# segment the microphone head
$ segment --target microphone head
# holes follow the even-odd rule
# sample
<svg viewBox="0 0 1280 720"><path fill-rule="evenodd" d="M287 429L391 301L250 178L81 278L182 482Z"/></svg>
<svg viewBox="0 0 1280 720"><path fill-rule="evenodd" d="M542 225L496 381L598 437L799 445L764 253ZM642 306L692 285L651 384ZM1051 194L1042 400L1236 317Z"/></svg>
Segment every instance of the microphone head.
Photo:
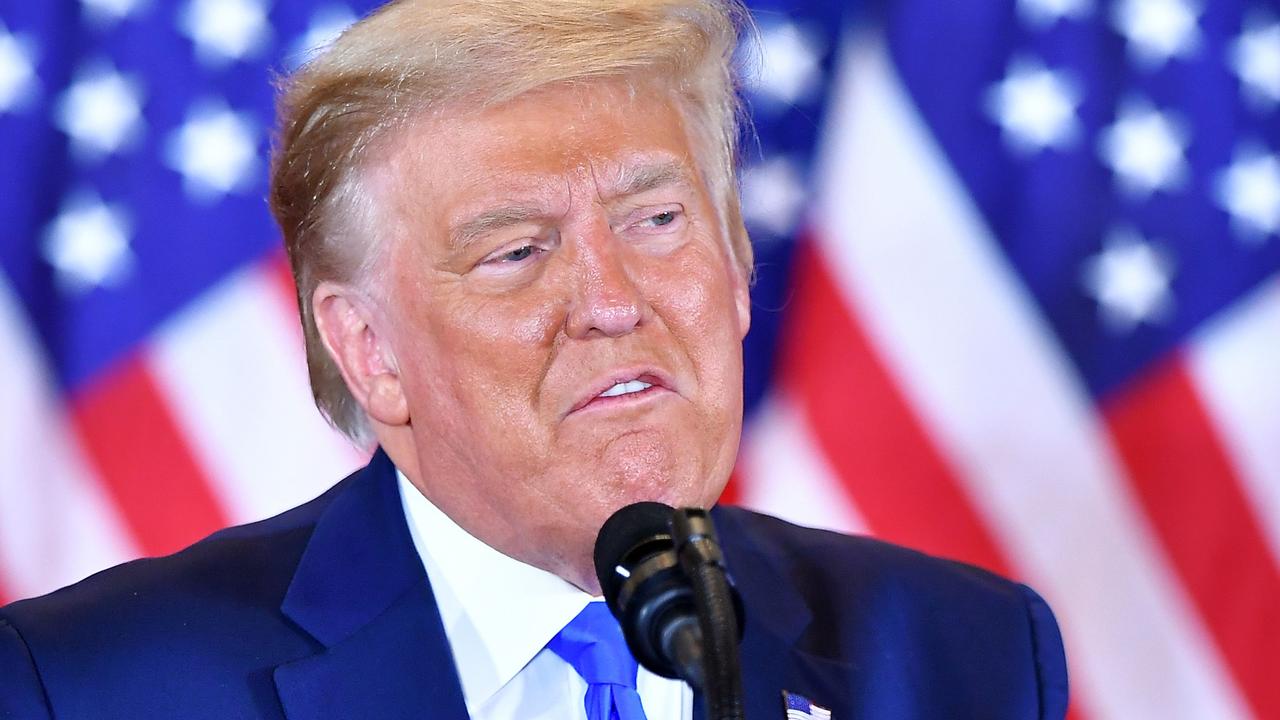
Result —
<svg viewBox="0 0 1280 720"><path fill-rule="evenodd" d="M616 616L620 613L617 604L619 593L633 566L654 553L673 549L670 523L675 510L669 506L656 502L638 502L619 509L603 525L598 535L594 550L594 564L603 595Z"/></svg>
<svg viewBox="0 0 1280 720"><path fill-rule="evenodd" d="M694 554L690 556L703 587L715 591L713 580L717 573L725 590L715 594L731 600L733 607L725 617L730 622L736 619L739 639L743 628L741 602L725 575L707 512L689 507L679 512L658 502L640 502L619 509L604 523L597 537L593 558L598 580L609 609L618 620L632 654L647 669L667 678L684 679L699 689L703 685L702 648L702 622L698 615L698 601L693 581L686 574L674 540L678 534ZM704 556L715 562L701 562ZM673 519L681 522L673 528Z"/></svg>

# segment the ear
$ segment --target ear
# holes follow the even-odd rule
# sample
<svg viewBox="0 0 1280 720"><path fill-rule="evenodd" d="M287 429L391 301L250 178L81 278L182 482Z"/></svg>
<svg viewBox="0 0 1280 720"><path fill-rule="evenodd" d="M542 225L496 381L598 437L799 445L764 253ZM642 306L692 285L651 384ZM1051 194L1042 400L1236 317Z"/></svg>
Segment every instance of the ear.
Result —
<svg viewBox="0 0 1280 720"><path fill-rule="evenodd" d="M739 325L740 337L744 339L749 330L751 322L751 310L750 287L753 273L753 269L744 267L737 257L737 253L732 251L735 244L730 243L730 259L732 266L730 270L731 279ZM745 226L739 223L736 230L744 243L750 243Z"/></svg>
<svg viewBox="0 0 1280 720"><path fill-rule="evenodd" d="M733 273L735 302L741 338L745 338L750 328L751 318L750 283L745 271L735 267Z"/></svg>
<svg viewBox="0 0 1280 720"><path fill-rule="evenodd" d="M408 406L397 363L388 338L379 333L373 301L364 294L348 286L331 282L322 282L311 297L312 309L321 340L339 368L351 393L373 420L384 425L399 426L409 423Z"/></svg>

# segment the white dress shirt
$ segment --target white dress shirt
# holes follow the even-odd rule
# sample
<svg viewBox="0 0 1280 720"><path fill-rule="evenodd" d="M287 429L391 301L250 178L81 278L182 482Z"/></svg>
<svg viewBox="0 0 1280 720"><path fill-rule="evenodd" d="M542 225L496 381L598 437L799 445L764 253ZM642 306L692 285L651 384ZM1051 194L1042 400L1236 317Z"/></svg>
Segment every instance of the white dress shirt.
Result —
<svg viewBox="0 0 1280 720"><path fill-rule="evenodd" d="M544 646L591 601L600 601L553 574L507 557L466 532L426 499L403 475L398 473L400 492L413 541L428 574L457 668L467 709L472 720L586 720L584 701L587 685L574 668ZM693 695L689 685L652 674L641 667L638 678L638 691L648 720L691 720Z"/></svg>

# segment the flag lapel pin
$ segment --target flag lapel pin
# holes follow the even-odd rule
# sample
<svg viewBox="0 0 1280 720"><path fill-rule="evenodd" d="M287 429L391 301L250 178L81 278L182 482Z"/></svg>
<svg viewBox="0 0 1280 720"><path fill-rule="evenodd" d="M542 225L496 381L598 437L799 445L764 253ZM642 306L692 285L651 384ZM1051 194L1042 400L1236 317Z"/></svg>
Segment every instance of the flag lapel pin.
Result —
<svg viewBox="0 0 1280 720"><path fill-rule="evenodd" d="M806 697L783 689L782 694L785 716L785 720L831 720L832 714L830 710L814 703Z"/></svg>

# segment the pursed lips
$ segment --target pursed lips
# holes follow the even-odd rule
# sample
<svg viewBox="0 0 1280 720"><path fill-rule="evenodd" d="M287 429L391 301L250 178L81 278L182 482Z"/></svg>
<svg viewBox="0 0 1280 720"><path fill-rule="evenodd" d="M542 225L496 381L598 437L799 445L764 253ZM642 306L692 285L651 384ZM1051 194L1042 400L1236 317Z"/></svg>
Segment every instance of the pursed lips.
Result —
<svg viewBox="0 0 1280 720"><path fill-rule="evenodd" d="M591 390L580 398L569 411L567 415L596 405L617 403L659 392L672 391L671 382L655 370L647 369L640 371L612 372L602 381L593 385Z"/></svg>

